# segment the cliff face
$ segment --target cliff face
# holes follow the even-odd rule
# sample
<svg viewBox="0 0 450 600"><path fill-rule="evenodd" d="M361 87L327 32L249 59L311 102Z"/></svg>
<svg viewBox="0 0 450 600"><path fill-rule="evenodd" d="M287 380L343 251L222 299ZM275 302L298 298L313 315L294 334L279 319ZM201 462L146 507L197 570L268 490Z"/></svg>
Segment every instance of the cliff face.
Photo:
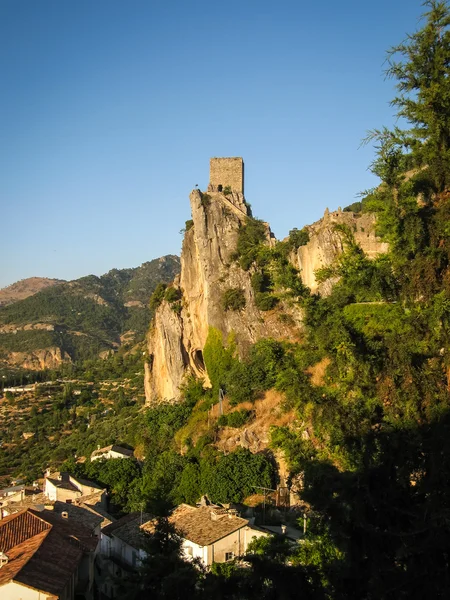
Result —
<svg viewBox="0 0 450 600"><path fill-rule="evenodd" d="M236 249L239 229L245 222L249 212L242 193L224 194L217 192L203 195L196 189L190 194L193 227L186 232L182 248L180 277L175 282L182 292L182 311L177 315L167 302L163 302L156 312L148 338L149 363L146 369L146 401L178 399L179 387L188 372L208 380L203 361L203 351L210 325L222 331L224 339L233 331L236 335L236 342L241 355L253 343L263 337L271 337L292 339L298 335L298 330L279 321L277 313L271 311L263 313L256 308L250 280L252 274L243 270L231 258ZM245 309L238 311L225 311L223 307L223 293L230 288L238 288L243 291L246 301ZM267 225L267 243L274 243Z"/></svg>
<svg viewBox="0 0 450 600"><path fill-rule="evenodd" d="M161 400L177 400L180 396L180 387L189 373L208 381L203 360L203 350L211 326L221 331L225 340L233 331L240 356L244 355L250 345L264 337L297 341L301 335L302 317L300 309L281 302L277 310L263 312L257 309L251 284L251 271L244 271L233 258L238 243L238 232L250 215L242 193L225 194L216 191L206 195L195 189L190 196L193 224L184 237L181 259L181 272L174 284L182 293L182 310L177 312L164 300L157 310L148 337L148 361L145 372L146 403ZM368 214L360 215L339 211L332 213L326 212L324 218L309 227L310 241L291 255L290 260L300 272L303 282L314 292L328 293L332 283L328 282L319 289L314 276L314 270L331 264L343 250L342 238L334 229L335 224L346 224L353 232L356 240L371 259L388 248L375 235L375 216ZM245 295L246 304L243 310L236 311L223 309L223 293L230 288L239 288ZM267 225L266 239L269 245L276 243ZM292 318L280 321L280 309Z"/></svg>
<svg viewBox="0 0 450 600"><path fill-rule="evenodd" d="M372 259L388 250L388 244L380 240L375 234L376 216L370 213L356 214L339 210L334 212L329 212L327 208L322 219L306 228L309 232L310 240L305 246L301 246L290 258L293 265L300 271L303 283L309 287L313 293L328 294L334 281L330 280L321 285L317 284L314 273L318 269L331 265L344 249L341 237L334 227L337 223L347 225L353 233L355 240L361 247L368 258Z"/></svg>

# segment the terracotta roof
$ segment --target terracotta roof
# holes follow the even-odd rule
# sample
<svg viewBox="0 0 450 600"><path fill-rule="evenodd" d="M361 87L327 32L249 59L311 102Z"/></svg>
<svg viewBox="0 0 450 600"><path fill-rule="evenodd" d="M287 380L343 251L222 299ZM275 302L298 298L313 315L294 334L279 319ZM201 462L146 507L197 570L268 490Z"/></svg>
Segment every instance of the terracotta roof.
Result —
<svg viewBox="0 0 450 600"><path fill-rule="evenodd" d="M51 595L59 595L64 589L76 570L82 558L84 551L93 551L98 543L98 539L90 534L89 530L76 523L64 519L50 511L44 511L38 514L30 509L7 517L0 522L0 541L4 546L4 551L8 558L8 563L0 568L0 586L12 580L16 582Z"/></svg>
<svg viewBox="0 0 450 600"><path fill-rule="evenodd" d="M48 523L37 517L31 512L25 511L25 512L12 515L5 517L0 523L0 550L7 554L10 549L21 544L30 538L43 532L51 528Z"/></svg>
<svg viewBox="0 0 450 600"><path fill-rule="evenodd" d="M174 510L169 520L183 537L201 546L207 546L232 533L243 527L248 525L248 520L236 516L219 507L211 506L204 506L197 508L182 504Z"/></svg>

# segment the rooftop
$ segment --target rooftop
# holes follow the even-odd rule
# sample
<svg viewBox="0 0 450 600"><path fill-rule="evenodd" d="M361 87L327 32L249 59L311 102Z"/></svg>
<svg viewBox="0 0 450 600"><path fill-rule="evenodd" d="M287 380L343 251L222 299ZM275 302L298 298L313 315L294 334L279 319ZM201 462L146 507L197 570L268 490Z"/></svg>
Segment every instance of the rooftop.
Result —
<svg viewBox="0 0 450 600"><path fill-rule="evenodd" d="M9 562L0 568L0 586L13 580L24 585L48 594L59 595L64 589L80 562L84 551L93 551L96 547L98 542L97 538L91 535L89 530L76 523L70 522L49 511L44 511L39 514L30 509L14 514L0 521L0 542Z"/></svg>
<svg viewBox="0 0 450 600"><path fill-rule="evenodd" d="M176 529L184 538L201 546L207 546L221 539L243 527L248 525L248 520L240 518L220 507L214 506L202 506L198 508L190 506L186 504L182 504L173 511L169 521L174 525ZM151 524L147 524L143 527L146 531L151 532Z"/></svg>
<svg viewBox="0 0 450 600"><path fill-rule="evenodd" d="M102 533L103 533L109 536L113 535L126 543L132 547L138 549L142 548L145 543L145 535L141 529L145 530L145 524L153 520L153 516L148 513L135 512L127 515L102 529ZM144 527L141 527L144 523Z"/></svg>
<svg viewBox="0 0 450 600"><path fill-rule="evenodd" d="M111 451L117 452L129 457L133 456L133 450L131 450L122 446L114 444L102 448L98 448L100 449L95 450L91 453L91 457L101 455L107 453Z"/></svg>

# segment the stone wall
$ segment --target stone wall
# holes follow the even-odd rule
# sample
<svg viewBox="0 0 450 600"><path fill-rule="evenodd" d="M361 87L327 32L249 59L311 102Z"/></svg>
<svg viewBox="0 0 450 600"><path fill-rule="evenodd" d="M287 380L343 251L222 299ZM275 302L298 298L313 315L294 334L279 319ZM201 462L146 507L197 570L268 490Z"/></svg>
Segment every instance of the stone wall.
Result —
<svg viewBox="0 0 450 600"><path fill-rule="evenodd" d="M227 187L231 187L232 192L244 193L244 163L242 157L233 157L229 158L210 158L210 182L208 190L211 191L221 191ZM222 185L222 189L218 188Z"/></svg>

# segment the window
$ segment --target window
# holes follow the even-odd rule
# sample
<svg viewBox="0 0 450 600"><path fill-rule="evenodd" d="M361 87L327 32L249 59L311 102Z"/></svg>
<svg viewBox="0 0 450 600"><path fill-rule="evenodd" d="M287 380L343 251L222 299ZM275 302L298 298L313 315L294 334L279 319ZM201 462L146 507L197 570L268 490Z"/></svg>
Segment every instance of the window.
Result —
<svg viewBox="0 0 450 600"><path fill-rule="evenodd" d="M219 184L218 187L218 192L222 192L223 188L223 186Z"/></svg>
<svg viewBox="0 0 450 600"><path fill-rule="evenodd" d="M225 561L228 561L233 560L234 556L234 553L232 552L226 552L225 555Z"/></svg>
<svg viewBox="0 0 450 600"><path fill-rule="evenodd" d="M188 545L185 549L185 550L187 554L187 555L192 556L193 556L193 547L189 546Z"/></svg>

